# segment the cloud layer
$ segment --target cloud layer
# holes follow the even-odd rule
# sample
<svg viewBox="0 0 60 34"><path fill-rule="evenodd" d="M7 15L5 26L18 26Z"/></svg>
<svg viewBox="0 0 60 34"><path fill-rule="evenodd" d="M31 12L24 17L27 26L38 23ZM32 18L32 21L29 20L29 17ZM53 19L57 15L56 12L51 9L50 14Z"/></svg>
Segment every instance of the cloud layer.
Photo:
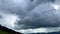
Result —
<svg viewBox="0 0 60 34"><path fill-rule="evenodd" d="M42 0L33 0L33 1L32 0L0 0L0 14L1 16L0 16L0 24L2 25L3 24L3 25L8 27L7 25L10 24L11 26L9 26L9 28L11 28L11 26L14 24L14 26L13 29L20 30L20 29L35 29L35 28L40 28L40 27L56 27L60 25L60 12L59 12L60 11L60 3L59 3L60 1L59 0L43 0L43 1ZM59 1L59 2L58 1ZM4 21L4 22L3 22ZM7 24L7 25L6 25Z"/></svg>

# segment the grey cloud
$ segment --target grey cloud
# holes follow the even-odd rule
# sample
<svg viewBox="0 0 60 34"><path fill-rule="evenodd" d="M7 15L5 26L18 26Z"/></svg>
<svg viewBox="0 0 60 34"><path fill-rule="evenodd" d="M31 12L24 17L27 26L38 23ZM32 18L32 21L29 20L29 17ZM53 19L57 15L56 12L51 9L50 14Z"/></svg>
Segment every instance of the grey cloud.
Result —
<svg viewBox="0 0 60 34"><path fill-rule="evenodd" d="M15 29L21 29L34 28L44 27L48 27L53 26L51 27L55 26L58 26L60 21L58 20L59 18L58 19L55 13L56 10L51 6L49 5L55 1L56 0L33 0L31 3L31 0L0 0L0 11L1 9L0 13L2 11L3 12L17 15L20 17L18 18L22 20L17 20L17 22L15 22Z"/></svg>
<svg viewBox="0 0 60 34"><path fill-rule="evenodd" d="M14 0L0 0L0 10L3 10L3 12L8 13L13 13L18 15L22 15L21 16L26 14L24 13L26 13L29 6L31 2L29 1L31 0L16 0L18 1ZM28 4L28 2L29 2L29 3Z"/></svg>
<svg viewBox="0 0 60 34"><path fill-rule="evenodd" d="M1 18L3 18L1 14L0 17Z"/></svg>
<svg viewBox="0 0 60 34"><path fill-rule="evenodd" d="M42 4L50 2L52 2L52 3L56 0L33 0L32 4L31 5L30 10L32 10L39 5Z"/></svg>

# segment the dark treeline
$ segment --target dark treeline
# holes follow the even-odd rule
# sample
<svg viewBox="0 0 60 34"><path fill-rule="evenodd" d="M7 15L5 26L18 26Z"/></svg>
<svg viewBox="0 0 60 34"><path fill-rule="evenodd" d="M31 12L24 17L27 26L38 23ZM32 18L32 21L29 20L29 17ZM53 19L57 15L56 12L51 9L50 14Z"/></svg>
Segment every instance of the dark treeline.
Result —
<svg viewBox="0 0 60 34"><path fill-rule="evenodd" d="M8 32L10 34L23 34L12 30L0 25L0 30L3 31Z"/></svg>

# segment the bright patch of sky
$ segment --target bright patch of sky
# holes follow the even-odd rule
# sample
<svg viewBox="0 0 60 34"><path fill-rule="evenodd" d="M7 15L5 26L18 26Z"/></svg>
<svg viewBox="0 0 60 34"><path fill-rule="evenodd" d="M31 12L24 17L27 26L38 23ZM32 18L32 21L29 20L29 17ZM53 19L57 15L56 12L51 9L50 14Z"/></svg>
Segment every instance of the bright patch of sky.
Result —
<svg viewBox="0 0 60 34"><path fill-rule="evenodd" d="M50 5L53 6L55 10L56 10L60 9L60 5L52 4Z"/></svg>
<svg viewBox="0 0 60 34"><path fill-rule="evenodd" d="M48 33L55 32L59 32L60 31L60 27L40 27L42 28L30 29L26 29L18 30L14 30L22 33L27 33L25 34L30 33Z"/></svg>
<svg viewBox="0 0 60 34"><path fill-rule="evenodd" d="M9 28L13 28L14 26L15 21L19 18L15 15L2 13L0 11L0 15L2 15L2 18L0 20L0 24L3 26L5 26Z"/></svg>

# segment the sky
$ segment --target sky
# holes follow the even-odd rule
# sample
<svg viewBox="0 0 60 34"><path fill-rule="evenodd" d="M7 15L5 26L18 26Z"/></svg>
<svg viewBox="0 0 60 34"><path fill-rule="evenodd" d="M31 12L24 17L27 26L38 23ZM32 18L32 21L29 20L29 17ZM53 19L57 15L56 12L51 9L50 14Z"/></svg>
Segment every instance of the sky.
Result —
<svg viewBox="0 0 60 34"><path fill-rule="evenodd" d="M42 32L45 32L46 30L47 33L47 29L49 33L50 31L48 28L51 27L50 29L52 29L50 30L54 29L53 32L59 31L60 26L59 28L60 24L60 0L0 0L0 25L4 26L11 29L15 30L19 32L21 32L21 29L23 33L24 33L29 33L27 32L34 33L36 32L37 33L42 31ZM55 31L54 27L56 27L57 30ZM25 29L28 31L25 32L24 28ZM41 31L38 31L38 29L41 30ZM46 26L47 28L45 28ZM44 29L45 31L43 31ZM43 27L43 28L42 29L42 27ZM30 30L29 31L29 29L30 29ZM24 29L24 32L23 31ZM51 32L52 32L53 31L51 31ZM34 32L34 31L35 31L35 32Z"/></svg>

